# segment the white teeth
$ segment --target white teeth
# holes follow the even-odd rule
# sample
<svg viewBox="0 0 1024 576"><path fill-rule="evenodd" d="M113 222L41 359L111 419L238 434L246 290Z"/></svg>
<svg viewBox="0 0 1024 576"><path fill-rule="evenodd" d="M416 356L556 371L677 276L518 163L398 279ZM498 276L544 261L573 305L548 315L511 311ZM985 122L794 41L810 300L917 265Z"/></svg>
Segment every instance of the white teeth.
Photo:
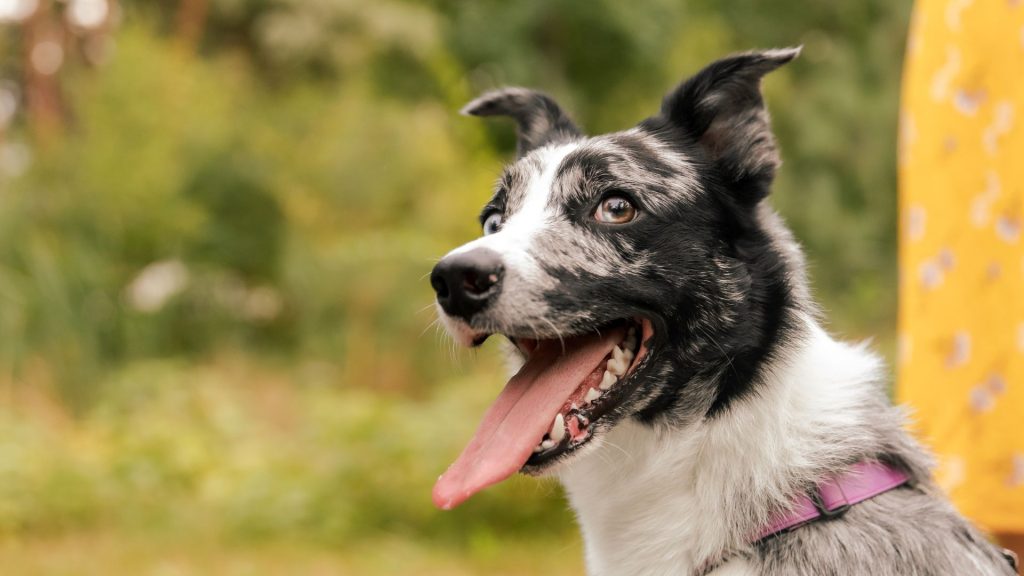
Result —
<svg viewBox="0 0 1024 576"><path fill-rule="evenodd" d="M615 346L612 351L612 357L617 361L623 361L625 354L623 350L619 346Z"/></svg>
<svg viewBox="0 0 1024 576"><path fill-rule="evenodd" d="M612 350L611 357L607 362L605 371L598 387L588 389L583 399L585 404L591 403L602 397L604 392L610 390L626 372L634 359L636 355L634 351L637 343L637 330L632 326L620 346L615 346ZM563 441L568 434L565 424L565 417L560 413L555 416L548 436L533 449L533 453L537 453L552 449ZM589 421L584 417L576 415L581 430L589 426ZM574 402L569 409L576 410L580 407Z"/></svg>
<svg viewBox="0 0 1024 576"><path fill-rule="evenodd" d="M603 378L599 386L601 390L608 391L617 381L616 376L609 371L607 369L604 373Z"/></svg>
<svg viewBox="0 0 1024 576"><path fill-rule="evenodd" d="M637 340L636 335L636 331L635 327L631 327L628 331L624 343L628 351L632 351L636 346Z"/></svg>
<svg viewBox="0 0 1024 576"><path fill-rule="evenodd" d="M614 358L614 357L607 362L607 371L611 372L614 376L621 376L625 373L627 366L624 358Z"/></svg>
<svg viewBox="0 0 1024 576"><path fill-rule="evenodd" d="M563 415L560 413L555 416L549 435L553 443L559 443L566 436L565 424Z"/></svg>

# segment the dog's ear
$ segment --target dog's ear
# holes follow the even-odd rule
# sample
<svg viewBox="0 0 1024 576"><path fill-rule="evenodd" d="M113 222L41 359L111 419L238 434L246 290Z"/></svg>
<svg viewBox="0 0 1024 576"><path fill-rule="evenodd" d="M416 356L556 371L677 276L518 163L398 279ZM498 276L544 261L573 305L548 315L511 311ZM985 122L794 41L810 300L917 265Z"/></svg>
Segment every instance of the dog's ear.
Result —
<svg viewBox="0 0 1024 576"><path fill-rule="evenodd" d="M542 93L522 88L511 87L488 92L470 102L461 110L461 114L477 116L511 116L518 124L518 156L522 157L535 148L552 143L569 141L580 137L582 133L554 100Z"/></svg>
<svg viewBox="0 0 1024 576"><path fill-rule="evenodd" d="M736 54L714 62L681 84L664 98L661 110L662 119L680 128L704 149L707 159L717 166L721 175L742 204L755 204L766 196L780 160L760 89L760 80L764 75L795 58L801 51L801 47Z"/></svg>

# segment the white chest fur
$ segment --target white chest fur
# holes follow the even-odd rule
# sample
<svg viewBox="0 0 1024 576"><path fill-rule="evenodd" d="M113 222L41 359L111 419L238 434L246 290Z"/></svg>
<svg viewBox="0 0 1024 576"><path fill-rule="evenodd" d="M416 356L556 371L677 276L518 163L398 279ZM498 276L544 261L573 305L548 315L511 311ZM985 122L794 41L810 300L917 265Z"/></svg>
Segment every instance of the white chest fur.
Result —
<svg viewBox="0 0 1024 576"><path fill-rule="evenodd" d="M843 450L829 438L848 437L860 426L857 407L866 394L876 394L881 364L867 349L836 342L810 321L809 339L773 368L760 393L737 402L725 416L685 428L649 427L630 421L621 423L602 439L600 445L558 473L577 515L585 542L588 571L594 576L686 574L729 551L736 551L747 545L749 535L765 524L772 506L788 500L795 482L806 480L813 470ZM750 567L741 560L733 560L712 573L724 575L750 574Z"/></svg>
<svg viewBox="0 0 1024 576"><path fill-rule="evenodd" d="M680 573L680 568L697 566L701 539L705 537L720 541L723 526L719 525L720 514L707 508L709 503L702 497L693 468L685 463L695 455L700 443L683 440L666 452L666 432L645 428L631 421L617 426L605 439L601 448L573 465L560 476L577 515L586 545L587 566L591 575L610 576L630 574L645 575Z"/></svg>

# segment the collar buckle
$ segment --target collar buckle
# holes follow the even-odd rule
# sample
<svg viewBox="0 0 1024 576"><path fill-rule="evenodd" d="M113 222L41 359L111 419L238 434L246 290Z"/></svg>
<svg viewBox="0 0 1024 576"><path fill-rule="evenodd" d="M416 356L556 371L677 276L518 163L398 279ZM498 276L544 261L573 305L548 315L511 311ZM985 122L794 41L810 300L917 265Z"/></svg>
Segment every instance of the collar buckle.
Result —
<svg viewBox="0 0 1024 576"><path fill-rule="evenodd" d="M842 496L842 504L834 508L829 509L822 496L820 488L814 490L808 495L815 508L823 519L834 519L842 516L850 509L851 505L846 495L843 491L841 483L837 482L834 484Z"/></svg>

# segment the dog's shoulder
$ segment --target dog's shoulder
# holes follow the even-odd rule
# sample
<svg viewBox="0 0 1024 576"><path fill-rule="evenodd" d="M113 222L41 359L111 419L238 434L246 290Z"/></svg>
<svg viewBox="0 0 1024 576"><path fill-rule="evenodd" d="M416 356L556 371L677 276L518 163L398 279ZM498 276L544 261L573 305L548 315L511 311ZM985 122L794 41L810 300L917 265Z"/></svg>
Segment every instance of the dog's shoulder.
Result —
<svg viewBox="0 0 1024 576"><path fill-rule="evenodd" d="M874 576L921 575L1011 575L1016 574L1000 550L964 519L945 501L918 487L908 486L882 494L851 508L844 516L832 520L818 521L760 543L752 554L742 560L754 575L820 575L869 574Z"/></svg>

